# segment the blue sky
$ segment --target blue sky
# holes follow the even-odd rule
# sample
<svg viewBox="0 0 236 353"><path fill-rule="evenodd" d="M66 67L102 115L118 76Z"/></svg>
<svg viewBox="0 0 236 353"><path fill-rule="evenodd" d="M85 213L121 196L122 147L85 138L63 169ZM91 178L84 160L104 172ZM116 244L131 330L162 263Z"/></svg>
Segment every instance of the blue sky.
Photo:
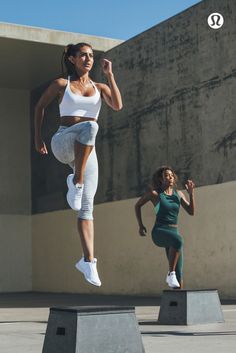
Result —
<svg viewBox="0 0 236 353"><path fill-rule="evenodd" d="M202 1L199 0L115 0L83 0L40 0L36 1L32 0L0 0L0 22L5 22L53 29L119 39L128 39L171 17L184 10Z"/></svg>

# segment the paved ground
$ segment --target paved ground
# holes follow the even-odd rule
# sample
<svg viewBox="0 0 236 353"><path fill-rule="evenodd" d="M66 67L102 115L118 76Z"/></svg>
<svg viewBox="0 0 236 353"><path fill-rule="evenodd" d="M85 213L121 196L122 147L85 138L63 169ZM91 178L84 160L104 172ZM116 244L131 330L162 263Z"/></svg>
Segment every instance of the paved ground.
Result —
<svg viewBox="0 0 236 353"><path fill-rule="evenodd" d="M157 324L157 320L160 302L160 298L135 297L119 296L99 296L58 294L20 293L13 294L0 294L0 353L42 353L43 344L50 307L55 306L111 305L129 305L134 306L146 353L169 353L174 351L176 353L208 353L212 352L217 353L232 353L236 351L236 301L226 301L222 302L222 306L225 322L213 324L188 326L163 326Z"/></svg>

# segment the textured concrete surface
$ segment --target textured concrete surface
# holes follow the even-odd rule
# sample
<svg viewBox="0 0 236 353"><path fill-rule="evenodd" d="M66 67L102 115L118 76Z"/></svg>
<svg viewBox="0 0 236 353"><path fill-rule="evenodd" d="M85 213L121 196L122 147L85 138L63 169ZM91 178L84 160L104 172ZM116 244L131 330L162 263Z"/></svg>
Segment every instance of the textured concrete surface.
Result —
<svg viewBox="0 0 236 353"><path fill-rule="evenodd" d="M105 53L113 62L115 75L123 95L124 107L119 113L113 113L110 108L104 107L99 119L100 129L98 136L97 150L100 164L100 179L97 197L98 202L126 199L137 196L151 183L151 176L160 165L169 164L176 170L182 184L188 178L193 178L198 186L216 184L236 179L236 166L235 162L236 152L236 106L235 102L236 90L236 67L235 63L236 49L236 2L232 0L204 0L194 6L127 41ZM207 17L213 12L221 12L225 19L225 24L218 30L212 30L207 23ZM98 80L102 77L98 74Z"/></svg>
<svg viewBox="0 0 236 353"><path fill-rule="evenodd" d="M159 299L151 297L124 297L106 296L102 297L71 295L31 294L20 294L0 295L0 353L41 353L45 334L50 306L61 305L102 305L106 304L127 305L135 304L136 308L136 313L146 353L167 353L174 351L177 353L209 353L209 351L214 351L214 353L220 353L224 352L231 353L235 352L236 336L236 301L232 302L224 302L222 306L225 319L225 323L217 324L186 326L162 326L157 324L157 319L159 308Z"/></svg>

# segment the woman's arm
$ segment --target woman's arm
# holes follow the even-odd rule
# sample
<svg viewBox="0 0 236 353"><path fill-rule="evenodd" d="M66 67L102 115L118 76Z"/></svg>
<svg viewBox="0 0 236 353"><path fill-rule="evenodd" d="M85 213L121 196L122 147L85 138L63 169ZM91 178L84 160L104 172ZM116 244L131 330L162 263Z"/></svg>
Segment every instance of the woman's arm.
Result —
<svg viewBox="0 0 236 353"><path fill-rule="evenodd" d="M147 230L145 226L143 225L141 211L142 206L144 206L147 202L151 201L154 205L155 203L155 202L154 198L158 198L158 195L154 195L152 191L148 191L150 192L145 193L137 202L135 205L135 210L136 218L138 222L139 228L139 234L142 236L146 236L147 232Z"/></svg>
<svg viewBox="0 0 236 353"><path fill-rule="evenodd" d="M47 154L48 152L45 144L43 140L42 141L41 130L42 124L44 116L44 111L45 109L54 98L58 96L61 90L66 84L66 80L64 79L58 79L54 81L50 84L50 85L42 95L35 107L34 123L35 129L35 137L34 135L35 146L36 150L41 154Z"/></svg>
<svg viewBox="0 0 236 353"><path fill-rule="evenodd" d="M194 215L195 209L195 204L194 191L195 185L193 181L191 180L187 180L187 182L185 185L187 191L189 195L189 201L187 201L184 195L181 191L178 191L178 193L181 198L181 204L182 206L189 215Z"/></svg>
<svg viewBox="0 0 236 353"><path fill-rule="evenodd" d="M96 85L100 88L100 89L102 93L102 96L107 104L114 110L118 111L122 109L123 106L120 92L115 80L114 75L112 71L112 62L106 59L103 59L101 62L104 74L106 75L108 81L108 85L100 83Z"/></svg>

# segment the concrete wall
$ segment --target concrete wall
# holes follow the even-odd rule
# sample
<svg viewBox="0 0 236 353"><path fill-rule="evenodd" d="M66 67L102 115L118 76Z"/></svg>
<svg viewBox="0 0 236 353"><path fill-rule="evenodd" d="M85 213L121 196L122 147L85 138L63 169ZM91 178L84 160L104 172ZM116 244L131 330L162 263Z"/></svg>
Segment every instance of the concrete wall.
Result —
<svg viewBox="0 0 236 353"><path fill-rule="evenodd" d="M236 3L232 1L206 0L165 22L106 52L105 56L113 61L114 72L124 100L124 109L117 113L104 106L99 117L100 130L97 141L97 148L100 167L100 178L95 210L96 254L99 260L98 265L103 285L100 289L88 285L74 268L74 264L82 255L76 227L76 214L70 210L64 210L60 201L61 212L54 206L55 212L34 215L32 219L33 263L33 289L41 291L96 293L150 294L157 295L164 289L167 263L163 250L155 247L150 238L145 239L138 237L133 208L137 196L147 188L153 171L161 164L171 164L180 176L180 187L186 178L192 177L196 183L197 214L194 218L181 214L180 229L185 239L185 283L188 288L218 288L222 297L236 297L236 289L229 270L235 266L234 256L235 250L234 240L235 224L233 216L235 212L234 201L236 193L235 142L236 85L235 80L235 27ZM214 11L222 12L226 22L220 31L212 31L207 24L207 16ZM147 206L144 210L145 223L150 231L154 221L152 206ZM61 166L61 173L54 192L64 192L65 168ZM40 170L52 170L52 175L57 168L52 160L41 162ZM104 81L99 66L94 67L95 80ZM52 106L49 112L49 131L52 127L52 120L56 108ZM41 173L41 183L48 187L49 176ZM38 202L49 195L45 190L37 195ZM34 213L40 212L40 203Z"/></svg>
<svg viewBox="0 0 236 353"><path fill-rule="evenodd" d="M81 249L76 226L76 214L67 208L64 197L66 192L65 181L67 170L50 156L38 162L32 142L30 158L30 132L29 115L32 121L32 104L43 84L46 71L37 75L38 88L31 86L29 90L1 89L0 117L1 121L1 172L0 238L2 246L0 250L0 284L3 290L27 290L88 293L161 294L167 269L167 261L163 250L155 247L150 238L138 237L133 207L138 196L147 188L153 171L161 164L171 164L180 176L180 188L185 179L191 177L196 183L197 214L194 218L181 213L180 229L185 239L185 279L187 288L218 288L222 297L236 297L235 281L232 272L235 265L235 209L236 183L235 150L236 122L235 118L236 74L235 58L236 54L236 38L235 33L236 1L204 0L197 5L106 52L106 56L113 61L114 72L124 100L124 109L120 112L115 112L104 106L99 119L100 129L97 141L100 170L100 178L95 210L95 247L99 270L103 284L101 288L90 287L74 268L74 264L81 256ZM207 24L207 16L215 11L223 13L225 23L221 29L216 31L210 29ZM56 125L54 104L48 110L45 130L47 143ZM153 210L150 205L144 208L144 219L150 233L154 220ZM95 66L94 73L96 81L105 80L101 75L101 69ZM47 49L51 42L44 45L43 58ZM33 194L29 193L32 176ZM31 218L31 198L33 202L33 214ZM25 80L24 85L28 85L31 80ZM29 71L29 79L35 75ZM34 89L30 98L28 91Z"/></svg>
<svg viewBox="0 0 236 353"><path fill-rule="evenodd" d="M155 218L151 204L144 207L143 212L143 219L148 231L148 237L144 238L139 236L134 214L134 206L136 199L126 200L102 204L95 207L95 253L98 259L98 267L103 285L99 288L87 284L80 273L74 267L75 262L81 257L81 249L76 227L76 214L71 210L47 213L32 216L33 242L33 289L37 291L76 292L82 293L150 295L160 295L163 289L167 289L165 278L168 268L164 250L155 246L152 242L150 235ZM235 276L232 270L236 266L235 219L235 204L236 182L230 182L219 185L201 187L196 189L196 197L197 207L196 216L192 217L181 211L180 218L180 231L185 240L184 253L184 270L185 286L192 289L213 288L218 288L220 295L226 298L236 298Z"/></svg>
<svg viewBox="0 0 236 353"><path fill-rule="evenodd" d="M97 147L100 164L100 180L97 201L102 202L124 199L137 196L146 188L150 176L160 164L170 164L175 168L182 183L188 178L194 178L198 186L216 184L236 179L236 118L236 106L235 102L236 92L236 32L235 28L236 18L236 2L232 0L206 0L172 18L129 40L107 52L106 56L112 60L115 74L123 95L124 107L121 112L115 113L109 108L104 108L99 118L100 130L98 137ZM225 19L224 26L218 30L212 30L207 23L208 15L213 12L221 12ZM102 79L98 73L97 80Z"/></svg>
<svg viewBox="0 0 236 353"><path fill-rule="evenodd" d="M0 106L0 120L1 124L0 135L0 195L0 267L0 291L23 291L32 289L32 264L31 259L32 255L31 246L31 184L30 151L29 92L22 90L0 88L1 105Z"/></svg>

